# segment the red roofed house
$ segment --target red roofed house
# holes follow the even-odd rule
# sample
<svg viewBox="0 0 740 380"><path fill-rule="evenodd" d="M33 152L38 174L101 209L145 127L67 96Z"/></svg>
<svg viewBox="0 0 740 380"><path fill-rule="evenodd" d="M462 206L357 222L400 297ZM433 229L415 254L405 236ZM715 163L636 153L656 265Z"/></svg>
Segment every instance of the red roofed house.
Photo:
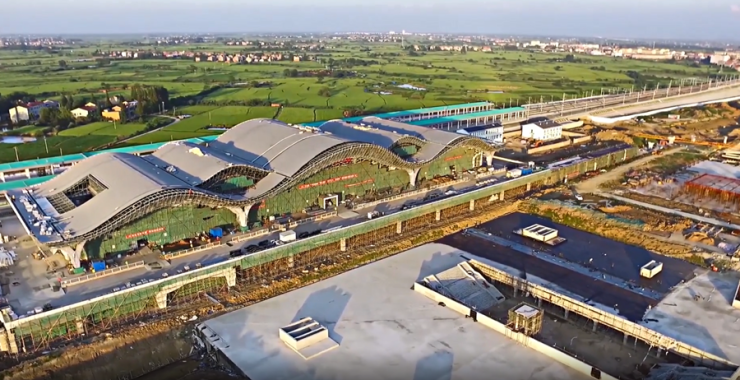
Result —
<svg viewBox="0 0 740 380"><path fill-rule="evenodd" d="M55 101L51 100L47 100L42 102L32 102L28 103L24 106L20 106L14 107L9 110L11 121L14 123L18 123L21 121L27 121L39 119L40 111L45 108L59 108L59 103Z"/></svg>

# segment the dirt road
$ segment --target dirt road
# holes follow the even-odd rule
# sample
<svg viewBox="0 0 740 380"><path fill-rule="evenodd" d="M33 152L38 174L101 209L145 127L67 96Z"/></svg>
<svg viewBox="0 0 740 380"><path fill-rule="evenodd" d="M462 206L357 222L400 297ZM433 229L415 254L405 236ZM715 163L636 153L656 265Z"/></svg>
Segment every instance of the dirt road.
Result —
<svg viewBox="0 0 740 380"><path fill-rule="evenodd" d="M644 165L660 157L675 154L683 151L685 147L679 147L665 152L661 155L649 156L637 160L626 165L621 166L602 174L581 182L576 185L576 189L578 193L585 194L596 192L603 183L619 179L628 171L632 168Z"/></svg>

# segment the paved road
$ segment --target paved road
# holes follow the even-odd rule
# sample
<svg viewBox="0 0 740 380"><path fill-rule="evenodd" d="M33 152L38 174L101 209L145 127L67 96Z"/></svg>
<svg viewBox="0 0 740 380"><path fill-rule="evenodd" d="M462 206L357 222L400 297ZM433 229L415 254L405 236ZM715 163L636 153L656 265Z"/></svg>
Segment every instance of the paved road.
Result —
<svg viewBox="0 0 740 380"><path fill-rule="evenodd" d="M582 194L586 194L598 192L601 185L609 181L621 179L630 169L644 165L660 157L675 154L683 151L685 147L680 147L665 151L662 155L658 156L651 155L641 158L628 164L619 166L607 172L585 180L576 184L576 190Z"/></svg>
<svg viewBox="0 0 740 380"><path fill-rule="evenodd" d="M155 116L160 117L167 118L173 120L173 122L171 123L147 132L133 136L119 142L119 144L137 138L156 132L166 127L169 127L178 123L182 120L178 118L166 115L157 115Z"/></svg>
<svg viewBox="0 0 740 380"><path fill-rule="evenodd" d="M212 265L229 259L229 251L257 243L266 239L278 239L278 231L269 235L265 235L237 243L233 247L225 246L216 247L212 249L173 259L169 267L157 270L153 270L142 268L132 270L115 275L68 287L65 295L61 298L52 300L55 307L65 306L109 293L115 288L123 286L128 282L135 283L145 279L149 280L160 279L164 273L173 274L187 266L193 268L197 262L205 266ZM408 202L418 202L423 200L425 194L419 194L379 205L375 207L357 211L357 215L346 219L339 216L314 223L307 223L296 228L296 232L312 231L318 228L326 230L330 228L350 226L366 220L367 212L375 210L384 212L388 214L400 211L401 206ZM458 190L475 187L475 181L468 181L449 187ZM28 305L26 309L32 309L36 306L43 306L44 302L39 301L40 305ZM17 310L17 312L23 313L28 310ZM8 298L13 300L12 293Z"/></svg>

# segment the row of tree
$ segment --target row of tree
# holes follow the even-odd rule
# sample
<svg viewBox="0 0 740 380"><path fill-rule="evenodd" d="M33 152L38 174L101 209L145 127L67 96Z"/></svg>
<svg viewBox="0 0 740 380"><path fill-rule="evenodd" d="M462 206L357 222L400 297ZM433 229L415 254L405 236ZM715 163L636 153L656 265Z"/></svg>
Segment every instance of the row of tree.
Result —
<svg viewBox="0 0 740 380"><path fill-rule="evenodd" d="M130 88L130 98L137 101L137 105L136 114L141 118L148 114L159 113L163 112L168 107L170 102L168 90L161 86L148 86L136 84Z"/></svg>

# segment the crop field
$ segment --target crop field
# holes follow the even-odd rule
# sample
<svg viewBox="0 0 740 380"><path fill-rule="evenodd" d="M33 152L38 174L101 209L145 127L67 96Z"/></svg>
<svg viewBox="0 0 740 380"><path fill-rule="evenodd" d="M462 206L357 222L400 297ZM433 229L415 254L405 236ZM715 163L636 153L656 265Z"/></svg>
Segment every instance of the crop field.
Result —
<svg viewBox="0 0 740 380"><path fill-rule="evenodd" d="M0 143L0 162L8 162L28 160L91 151L110 145L123 137L134 135L140 133L146 129L146 125L142 123L135 123L117 124L114 129L113 123L103 122L95 122L61 131L55 136L37 137L36 141L14 144ZM37 128L29 126L28 129Z"/></svg>
<svg viewBox="0 0 740 380"><path fill-rule="evenodd" d="M100 60L91 54L97 49L135 49L130 46L78 46L49 53L41 50L19 51L0 51L0 95L23 92L37 99L58 99L64 94L79 100L102 99L104 94L130 96L130 86L137 84L166 87L173 107L167 111L173 116L192 115L171 125L126 141L126 145L166 141L221 133L213 128L228 128L242 121L254 118L274 118L291 124L341 118L345 112L368 114L479 101L491 101L500 105L521 104L589 94L612 88L639 88L682 78L705 77L708 73L705 67L695 67L689 64L651 62L605 57L522 51L495 50L491 52L407 51L394 44L356 44L329 45L318 53L306 52L307 60L299 62L286 61L243 64L216 62L196 62L192 59L126 59ZM109 144L145 130L144 125L126 124L113 129L108 123L95 123L65 131L57 136L47 136L50 154L81 152ZM192 51L220 53L248 53L238 46L195 44L188 47ZM21 159L47 155L45 144L38 142L16 145ZM15 151L10 143L0 147L0 161L15 160ZM23 130L10 130L7 134L20 135L39 131L30 126ZM412 86L417 89L401 88L401 84Z"/></svg>

